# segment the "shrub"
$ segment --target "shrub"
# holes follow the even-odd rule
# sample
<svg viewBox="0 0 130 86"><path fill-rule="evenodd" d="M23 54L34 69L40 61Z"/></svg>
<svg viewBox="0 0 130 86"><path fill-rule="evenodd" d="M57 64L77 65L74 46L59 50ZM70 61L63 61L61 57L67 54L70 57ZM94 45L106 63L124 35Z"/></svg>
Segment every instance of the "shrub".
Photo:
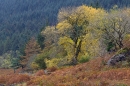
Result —
<svg viewBox="0 0 130 86"><path fill-rule="evenodd" d="M33 70L38 70L39 69L39 65L37 63L33 62L32 61L31 68L35 69Z"/></svg>
<svg viewBox="0 0 130 86"><path fill-rule="evenodd" d="M27 75L23 74L17 74L19 75L15 75L11 77L7 83L7 84L11 84L18 83L16 84L23 82L31 80L29 79L31 78Z"/></svg>
<svg viewBox="0 0 130 86"><path fill-rule="evenodd" d="M35 59L35 63L38 64L39 68L42 69L46 69L46 65L45 60L46 56L42 54L38 55L39 56Z"/></svg>
<svg viewBox="0 0 130 86"><path fill-rule="evenodd" d="M50 72L53 72L57 70L57 68L53 66L53 67L48 68L46 69Z"/></svg>
<svg viewBox="0 0 130 86"><path fill-rule="evenodd" d="M54 67L58 67L58 65L62 60L62 58L53 58L51 59L46 59L45 61L48 68L50 68L54 66Z"/></svg>
<svg viewBox="0 0 130 86"><path fill-rule="evenodd" d="M36 72L35 75L36 76L38 76L45 75L44 70L40 70Z"/></svg>
<svg viewBox="0 0 130 86"><path fill-rule="evenodd" d="M6 83L6 79L5 76L0 76L0 83Z"/></svg>
<svg viewBox="0 0 130 86"><path fill-rule="evenodd" d="M80 63L84 63L89 61L90 59L90 57L88 56L82 56L79 60Z"/></svg>

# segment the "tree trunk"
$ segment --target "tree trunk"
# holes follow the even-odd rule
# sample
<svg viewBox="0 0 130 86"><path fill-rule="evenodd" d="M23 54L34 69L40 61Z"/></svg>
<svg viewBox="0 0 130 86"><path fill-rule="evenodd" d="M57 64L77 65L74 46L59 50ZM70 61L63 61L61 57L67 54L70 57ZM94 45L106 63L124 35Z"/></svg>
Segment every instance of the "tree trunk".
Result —
<svg viewBox="0 0 130 86"><path fill-rule="evenodd" d="M120 49L124 46L123 45L122 41L119 41L119 47Z"/></svg>
<svg viewBox="0 0 130 86"><path fill-rule="evenodd" d="M76 65L78 62L77 57L78 59L79 52L81 51L81 47L82 41L81 39L80 41L77 47L76 46L76 51L73 58L72 59L72 65Z"/></svg>

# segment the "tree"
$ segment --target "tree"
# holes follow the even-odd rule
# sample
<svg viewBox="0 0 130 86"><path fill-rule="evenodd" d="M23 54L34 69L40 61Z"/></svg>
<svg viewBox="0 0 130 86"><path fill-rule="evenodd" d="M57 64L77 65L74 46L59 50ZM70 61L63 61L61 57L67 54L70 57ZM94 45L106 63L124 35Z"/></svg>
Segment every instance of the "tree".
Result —
<svg viewBox="0 0 130 86"><path fill-rule="evenodd" d="M20 66L21 68L21 65L19 61L20 61L20 58L11 58L11 68L15 69L14 70L14 74L15 72L15 70L19 68Z"/></svg>
<svg viewBox="0 0 130 86"><path fill-rule="evenodd" d="M46 69L47 67L45 61L45 59L47 56L43 54L42 54L38 55L39 56L35 59L35 63L38 64L39 68L42 69Z"/></svg>
<svg viewBox="0 0 130 86"><path fill-rule="evenodd" d="M41 34L41 35L45 37L44 44L46 47L52 45L57 45L57 42L59 38L59 33L55 26L48 26L44 28L46 29L42 31Z"/></svg>
<svg viewBox="0 0 130 86"><path fill-rule="evenodd" d="M85 36L91 33L93 34L89 35L89 36L93 36L94 38L94 34L93 33L96 31L94 27L92 27L92 25L96 20L97 19L101 17L102 15L103 13L104 15L104 10L100 9L98 9L90 7L84 5L76 8L70 8L64 9L64 8L60 10L58 17L59 24L58 22L57 27L62 36L61 39L62 37L66 39L66 41L65 41L60 44L65 44L70 45L72 49L71 49L73 53L72 62L72 64L77 64L79 53L83 51L82 50L81 48L83 48L82 46L85 41L87 37ZM69 41L67 41L68 38ZM86 49L86 46L85 47Z"/></svg>
<svg viewBox="0 0 130 86"><path fill-rule="evenodd" d="M103 37L107 40L108 48L109 51L114 45L115 49L119 48L120 50L123 46L123 40L126 34L128 34L130 29L130 20L128 14L125 10L112 10L109 14L108 12L108 16L107 14L103 21L103 27L104 27L103 29L104 33Z"/></svg>
<svg viewBox="0 0 130 86"><path fill-rule="evenodd" d="M44 36L40 35L42 34L40 33L37 38L37 41L41 48L42 50L44 47L44 38L45 40Z"/></svg>
<svg viewBox="0 0 130 86"><path fill-rule="evenodd" d="M40 53L41 49L39 45L37 43L35 39L36 38L31 38L27 44L26 43L25 52L25 56L22 56L21 59L22 59L21 62L22 68L27 67L28 63L29 65L30 67L30 62L31 64L32 60L33 62L36 56L36 54Z"/></svg>

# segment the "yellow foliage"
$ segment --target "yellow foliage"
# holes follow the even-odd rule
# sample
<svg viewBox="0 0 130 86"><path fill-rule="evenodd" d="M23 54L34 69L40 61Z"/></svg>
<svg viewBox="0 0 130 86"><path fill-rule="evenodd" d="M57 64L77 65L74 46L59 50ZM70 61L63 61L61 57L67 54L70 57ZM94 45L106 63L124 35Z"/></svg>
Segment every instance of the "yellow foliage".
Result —
<svg viewBox="0 0 130 86"><path fill-rule="evenodd" d="M60 20L56 27L62 34L62 32L65 33L65 36L62 37L61 36L58 44L63 46L64 48L67 52L67 57L70 58L71 56L71 59L76 52L77 47L78 47L81 40L82 40L80 52L78 58L86 54L88 56L96 56L98 54L99 48L99 40L102 34L102 31L98 29L97 30L97 26L101 26L102 22L98 22L107 14L103 9L98 9L84 5L77 7L72 9L72 11L67 8L68 9L61 9L58 15L58 20ZM77 38L75 36L76 33L78 35L76 35L78 39L76 44L73 37ZM71 34L73 31L74 36L70 36L73 34ZM74 31L78 31L76 32L74 34Z"/></svg>
<svg viewBox="0 0 130 86"><path fill-rule="evenodd" d="M50 60L46 59L45 58L45 62L48 68L51 67L57 67L58 63L62 60L59 58L54 58Z"/></svg>
<svg viewBox="0 0 130 86"><path fill-rule="evenodd" d="M130 42L130 34L126 34L128 35L125 35L124 40L127 40L127 42ZM126 42L125 41L125 43L126 43Z"/></svg>
<svg viewBox="0 0 130 86"><path fill-rule="evenodd" d="M45 59L45 61L47 68L55 67L59 68L57 67L61 67L67 65L71 60L72 56L66 55L68 56L66 56L63 58L57 58L57 57L50 59Z"/></svg>
<svg viewBox="0 0 130 86"><path fill-rule="evenodd" d="M89 56L96 57L94 56L98 55L100 47L99 46L99 42L100 36L96 37L98 38L92 37L94 36L90 33L86 34L86 35L82 44L82 48L81 46L82 51L87 51L83 53L87 53Z"/></svg>
<svg viewBox="0 0 130 86"><path fill-rule="evenodd" d="M95 19L101 19L102 17L102 16L106 15L106 14L105 10L101 9L98 9L86 6L87 5L84 5L77 7L71 11L67 9L65 10L67 11L63 10L60 11L58 16L59 20L62 18L62 20L63 21L63 17L64 19L65 17L64 22L61 23L64 23L65 25L65 22L67 23L78 21L77 22L79 23L77 23L79 26L85 21L93 22ZM68 20L67 21L65 20L68 19L70 19L69 20L69 22L68 22ZM57 28L59 28L58 26Z"/></svg>
<svg viewBox="0 0 130 86"><path fill-rule="evenodd" d="M31 68L38 70L36 69L39 69L38 63L37 65L34 61L33 63L32 61Z"/></svg>
<svg viewBox="0 0 130 86"><path fill-rule="evenodd" d="M66 51L67 51L67 55L70 57L72 57L74 53L74 43L72 39L68 37L61 37L59 40L58 44L63 46Z"/></svg>
<svg viewBox="0 0 130 86"><path fill-rule="evenodd" d="M60 28L59 29L60 32L64 32L65 29L67 29L71 28L71 25L65 21L58 23L56 28Z"/></svg>

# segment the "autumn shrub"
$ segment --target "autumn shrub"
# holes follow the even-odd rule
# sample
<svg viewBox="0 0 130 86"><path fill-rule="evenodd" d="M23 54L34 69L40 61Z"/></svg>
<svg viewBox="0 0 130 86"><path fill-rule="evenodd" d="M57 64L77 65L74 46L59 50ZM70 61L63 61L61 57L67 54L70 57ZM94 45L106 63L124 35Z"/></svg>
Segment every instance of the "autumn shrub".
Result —
<svg viewBox="0 0 130 86"><path fill-rule="evenodd" d="M100 80L100 81L99 85L102 86L109 86L109 82L108 82L104 80Z"/></svg>
<svg viewBox="0 0 130 86"><path fill-rule="evenodd" d="M40 70L38 71L33 75L38 76L45 75L44 70Z"/></svg>
<svg viewBox="0 0 130 86"><path fill-rule="evenodd" d="M27 86L38 86L36 85L44 86L40 84L44 83L43 82L43 81L42 77L36 77L34 78L33 78L29 81L27 82Z"/></svg>
<svg viewBox="0 0 130 86"><path fill-rule="evenodd" d="M102 62L102 58L100 56L99 58L95 58L90 60L87 64L87 65L86 69L89 70L102 70L103 67L104 69L104 65L102 65L103 63Z"/></svg>
<svg viewBox="0 0 130 86"><path fill-rule="evenodd" d="M0 78L0 84L6 83L6 79L5 76L1 75Z"/></svg>
<svg viewBox="0 0 130 86"><path fill-rule="evenodd" d="M46 69L50 72L53 72L57 70L57 68L53 66L54 67L50 67Z"/></svg>
<svg viewBox="0 0 130 86"><path fill-rule="evenodd" d="M24 74L17 74L19 75L15 74L17 75L12 76L7 83L7 84L11 84L18 83L25 82L30 80L30 77L28 75Z"/></svg>
<svg viewBox="0 0 130 86"><path fill-rule="evenodd" d="M104 79L117 80L130 79L129 75L130 77L130 69L126 68L119 68L117 69L113 69L105 71L101 71L97 76L97 78Z"/></svg>

